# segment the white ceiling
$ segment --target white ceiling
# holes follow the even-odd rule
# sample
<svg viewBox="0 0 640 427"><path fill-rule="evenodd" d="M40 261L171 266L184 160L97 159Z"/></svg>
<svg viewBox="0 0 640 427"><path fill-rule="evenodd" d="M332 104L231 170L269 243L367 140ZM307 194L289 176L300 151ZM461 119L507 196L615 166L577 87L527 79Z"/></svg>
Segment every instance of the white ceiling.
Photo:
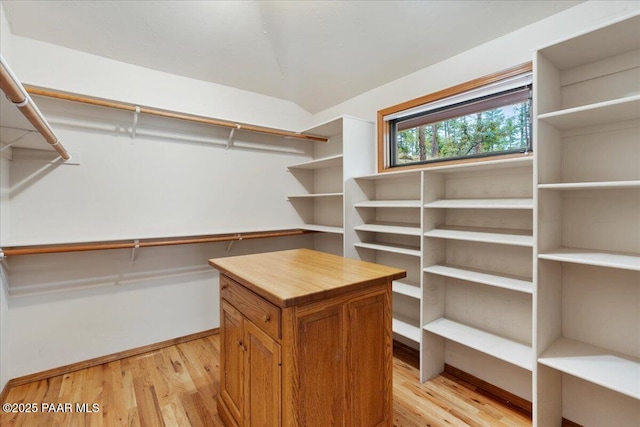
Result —
<svg viewBox="0 0 640 427"><path fill-rule="evenodd" d="M278 1L22 1L2 0L12 34L51 43L148 68L243 89L292 101L314 114L366 91L435 63L580 3L575 1Z"/></svg>

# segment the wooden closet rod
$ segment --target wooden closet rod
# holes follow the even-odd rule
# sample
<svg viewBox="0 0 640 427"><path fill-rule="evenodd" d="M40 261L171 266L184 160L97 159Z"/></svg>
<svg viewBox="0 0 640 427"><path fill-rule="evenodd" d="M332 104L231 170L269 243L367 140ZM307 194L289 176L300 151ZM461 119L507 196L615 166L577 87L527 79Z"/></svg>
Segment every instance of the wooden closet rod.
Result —
<svg viewBox="0 0 640 427"><path fill-rule="evenodd" d="M99 242L82 243L78 244L50 245L45 245L18 247L9 247L1 249L5 257L19 255L45 254L115 249L129 249L147 247L222 242L267 238L291 236L296 236L315 232L298 229L290 229L272 231L208 235L185 237L178 237L159 239L144 239L129 241Z"/></svg>
<svg viewBox="0 0 640 427"><path fill-rule="evenodd" d="M247 124L232 122L216 119L194 115L181 113L124 103L99 99L29 86L25 86L27 92L32 95L54 98L81 103L135 112L137 107L139 108L139 113L157 116L166 118L175 119L228 128L232 129L236 129L290 138L320 142L328 142L328 138L289 131Z"/></svg>
<svg viewBox="0 0 640 427"><path fill-rule="evenodd" d="M59 154L64 160L68 160L70 157L66 150L53 132L50 126L33 101L25 89L10 69L4 58L0 54L0 88L6 95L9 100L13 103L44 138Z"/></svg>

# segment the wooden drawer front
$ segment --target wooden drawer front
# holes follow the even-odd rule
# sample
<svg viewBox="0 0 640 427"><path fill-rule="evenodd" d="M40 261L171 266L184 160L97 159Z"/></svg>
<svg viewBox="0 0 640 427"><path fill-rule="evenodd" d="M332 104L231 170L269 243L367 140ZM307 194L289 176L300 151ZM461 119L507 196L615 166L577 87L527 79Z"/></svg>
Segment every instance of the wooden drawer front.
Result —
<svg viewBox="0 0 640 427"><path fill-rule="evenodd" d="M281 338L281 320L280 309L226 276L220 275L220 290L221 298L226 300L244 315L244 316L269 335L277 339Z"/></svg>

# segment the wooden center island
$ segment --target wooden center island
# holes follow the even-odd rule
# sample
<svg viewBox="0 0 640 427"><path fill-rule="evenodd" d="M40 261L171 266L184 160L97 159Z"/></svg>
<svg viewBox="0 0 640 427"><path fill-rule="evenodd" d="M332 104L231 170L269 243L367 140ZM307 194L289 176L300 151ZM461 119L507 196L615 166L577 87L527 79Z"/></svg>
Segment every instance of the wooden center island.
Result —
<svg viewBox="0 0 640 427"><path fill-rule="evenodd" d="M221 314L221 362L220 391L217 402L219 415L227 426L392 426L392 332L391 295L392 281L406 276L406 271L306 249L284 251L214 259L208 263L220 271Z"/></svg>

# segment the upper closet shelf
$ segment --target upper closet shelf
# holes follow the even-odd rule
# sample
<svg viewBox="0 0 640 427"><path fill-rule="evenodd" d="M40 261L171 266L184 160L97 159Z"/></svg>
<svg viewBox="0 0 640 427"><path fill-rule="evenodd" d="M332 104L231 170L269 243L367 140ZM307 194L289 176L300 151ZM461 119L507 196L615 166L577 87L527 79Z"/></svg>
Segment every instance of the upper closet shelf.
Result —
<svg viewBox="0 0 640 427"><path fill-rule="evenodd" d="M538 258L549 260L589 265L623 269L636 271L640 271L640 255L636 254L597 250L566 247L561 247L554 250L544 252L539 254Z"/></svg>
<svg viewBox="0 0 640 427"><path fill-rule="evenodd" d="M531 347L451 320L444 318L440 318L424 326L425 330L497 358L520 367L529 371L532 371L533 355Z"/></svg>
<svg viewBox="0 0 640 427"><path fill-rule="evenodd" d="M342 166L343 162L343 155L334 155L336 156L331 156L297 164L288 166L288 169L297 169L312 170L332 167L337 166Z"/></svg>
<svg viewBox="0 0 640 427"><path fill-rule="evenodd" d="M539 184L538 189L561 190L587 190L594 189L592 190L605 189L631 189L640 188L640 180L633 180L629 181L612 181L590 182L555 183L545 184Z"/></svg>
<svg viewBox="0 0 640 427"><path fill-rule="evenodd" d="M355 203L354 206L357 208L420 208L421 204L421 200L370 200L372 201L367 201Z"/></svg>
<svg viewBox="0 0 640 427"><path fill-rule="evenodd" d="M541 356L538 360L539 363L618 392L636 399L640 399L640 359L630 357L618 354L607 349L565 338L560 338L551 345Z"/></svg>
<svg viewBox="0 0 640 427"><path fill-rule="evenodd" d="M636 95L625 98L608 101L542 114L538 116L539 120L543 121L558 129L563 130L604 124L629 120L640 119L640 95Z"/></svg>
<svg viewBox="0 0 640 427"><path fill-rule="evenodd" d="M519 209L528 210L533 209L533 199L529 198L505 198L501 199L442 199L431 202L424 205L425 208L443 208L466 209Z"/></svg>
<svg viewBox="0 0 640 427"><path fill-rule="evenodd" d="M467 227L453 227L451 228L439 228L430 230L424 234L427 237L479 242L500 244L529 247L533 247L533 237L528 231L518 230L494 229L482 229Z"/></svg>

